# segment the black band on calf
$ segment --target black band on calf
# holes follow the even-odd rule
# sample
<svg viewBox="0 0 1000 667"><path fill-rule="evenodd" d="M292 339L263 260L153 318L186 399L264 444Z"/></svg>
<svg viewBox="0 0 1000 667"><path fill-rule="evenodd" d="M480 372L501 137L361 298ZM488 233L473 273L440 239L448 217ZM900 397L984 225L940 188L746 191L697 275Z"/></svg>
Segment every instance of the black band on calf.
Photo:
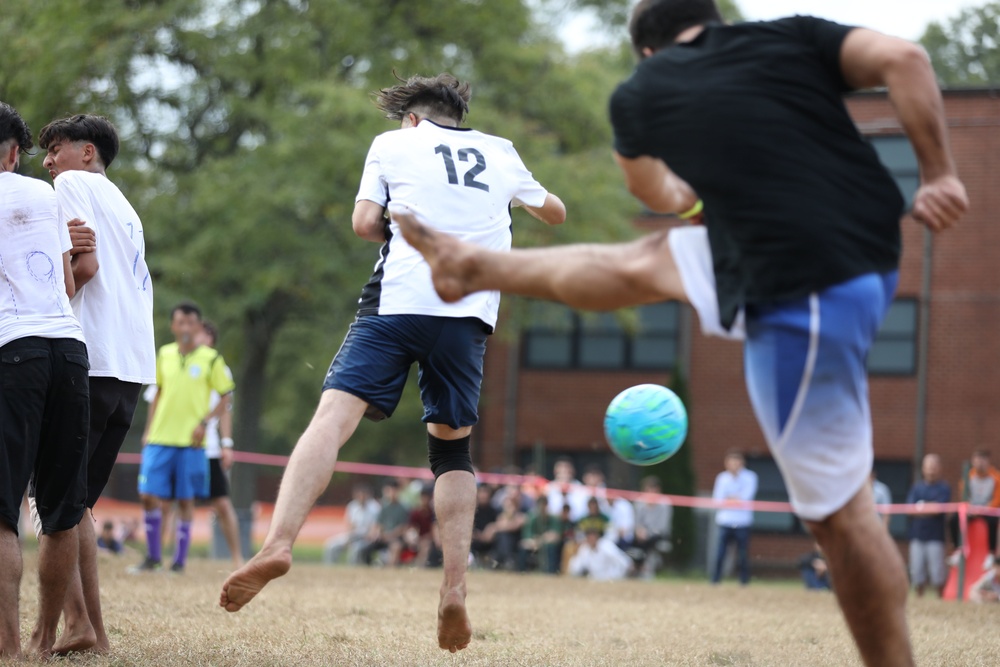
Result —
<svg viewBox="0 0 1000 667"><path fill-rule="evenodd" d="M453 440L443 440L428 433L428 457L431 469L436 479L446 472L457 470L466 471L474 474L470 450L471 435Z"/></svg>

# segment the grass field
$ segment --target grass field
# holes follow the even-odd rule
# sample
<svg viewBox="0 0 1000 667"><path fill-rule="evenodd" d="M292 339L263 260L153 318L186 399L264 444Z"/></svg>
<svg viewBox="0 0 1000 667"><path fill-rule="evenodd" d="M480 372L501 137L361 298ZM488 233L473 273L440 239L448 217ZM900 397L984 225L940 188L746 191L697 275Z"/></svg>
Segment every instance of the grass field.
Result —
<svg viewBox="0 0 1000 667"><path fill-rule="evenodd" d="M475 633L470 647L454 656L437 649L435 614L440 571L334 568L298 563L289 575L274 582L243 611L231 615L217 607L219 586L227 573L226 563L195 559L184 576L164 574L133 576L125 574L127 560L102 559L101 571L105 616L114 650L111 656L72 656L60 663L74 666L291 665L606 666L610 665L809 666L860 664L831 594L808 593L789 583L761 583L742 589L731 583L716 587L690 580L606 583L490 572L471 573L469 607ZM1000 664L1000 606L978 606L913 599L908 610L920 665L993 667ZM35 557L27 553L22 591L22 637L26 639L36 608Z"/></svg>

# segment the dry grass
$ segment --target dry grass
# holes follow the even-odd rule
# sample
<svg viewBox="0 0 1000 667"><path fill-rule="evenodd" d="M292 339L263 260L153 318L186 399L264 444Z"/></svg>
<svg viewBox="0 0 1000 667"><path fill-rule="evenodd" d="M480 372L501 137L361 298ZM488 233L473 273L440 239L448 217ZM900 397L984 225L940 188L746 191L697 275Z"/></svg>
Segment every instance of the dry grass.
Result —
<svg viewBox="0 0 1000 667"><path fill-rule="evenodd" d="M806 592L791 584L758 584L743 590L731 584L713 588L701 582L679 581L596 583L559 578L480 572L470 574L470 608L475 636L469 648L453 656L435 647L435 612L441 571L422 571L332 568L309 564L296 565L288 576L273 583L253 603L235 615L217 608L218 589L226 573L221 563L195 559L186 575L125 575L126 561L104 560L101 575L106 618L114 648L112 657L75 656L61 662L73 666L151 665L167 667L185 665L380 665L516 666L697 665L719 666L860 665L831 595ZM1000 664L1000 605L989 607L913 599L909 609L915 645L920 665L993 666ZM26 638L35 609L34 556L28 553L22 590L22 631Z"/></svg>

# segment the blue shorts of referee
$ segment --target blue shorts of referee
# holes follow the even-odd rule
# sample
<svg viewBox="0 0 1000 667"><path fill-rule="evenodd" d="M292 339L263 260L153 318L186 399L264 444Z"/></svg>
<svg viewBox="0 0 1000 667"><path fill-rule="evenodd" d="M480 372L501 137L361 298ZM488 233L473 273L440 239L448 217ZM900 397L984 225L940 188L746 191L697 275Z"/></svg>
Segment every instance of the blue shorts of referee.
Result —
<svg viewBox="0 0 1000 667"><path fill-rule="evenodd" d="M477 408L483 373L483 359L490 328L482 321L474 317L457 318L423 315L365 315L357 318L350 328L341 347L331 365L322 390L336 389L360 398L370 405L365 416L376 421L390 417L399 403L411 366L418 364L418 384L424 409L422 422L448 425L452 430L474 425L478 420Z"/></svg>

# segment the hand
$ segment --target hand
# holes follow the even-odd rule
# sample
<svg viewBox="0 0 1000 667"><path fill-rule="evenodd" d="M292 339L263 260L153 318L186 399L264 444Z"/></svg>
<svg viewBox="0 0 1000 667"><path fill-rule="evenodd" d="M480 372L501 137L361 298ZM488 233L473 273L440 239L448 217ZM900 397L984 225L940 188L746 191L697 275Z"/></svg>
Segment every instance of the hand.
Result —
<svg viewBox="0 0 1000 667"><path fill-rule="evenodd" d="M94 229L86 226L86 223L78 218L75 218L67 222L70 238L72 245L70 252L71 256L82 253L90 253L96 251L96 234Z"/></svg>
<svg viewBox="0 0 1000 667"><path fill-rule="evenodd" d="M206 426L205 422L200 422L197 427L192 431L191 440L193 446L200 447L203 442L206 430Z"/></svg>
<svg viewBox="0 0 1000 667"><path fill-rule="evenodd" d="M230 447L223 447L221 450L220 464L223 471L228 471L232 466L234 462L234 450Z"/></svg>
<svg viewBox="0 0 1000 667"><path fill-rule="evenodd" d="M946 175L923 182L915 195L912 212L913 218L935 232L939 232L952 227L967 210L969 205L968 199L964 186L956 176Z"/></svg>

